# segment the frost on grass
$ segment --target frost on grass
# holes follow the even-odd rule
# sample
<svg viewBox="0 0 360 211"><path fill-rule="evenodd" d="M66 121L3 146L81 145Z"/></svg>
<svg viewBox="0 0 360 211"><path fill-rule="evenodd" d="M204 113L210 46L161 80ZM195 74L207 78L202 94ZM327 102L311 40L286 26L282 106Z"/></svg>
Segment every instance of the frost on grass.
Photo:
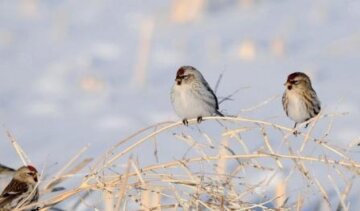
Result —
<svg viewBox="0 0 360 211"><path fill-rule="evenodd" d="M257 208L261 210L287 209L294 210L313 209L325 206L330 209L349 210L349 197L356 194L356 184L360 170L360 163L353 159L348 151L327 138L333 125L328 126L323 135L317 137L313 135L317 129L317 122L325 116L315 118L308 129L302 129L298 136L294 136L292 128L266 121L236 117L207 117L202 124L196 126L194 118L190 127L184 127L181 122L164 122L144 128L114 144L108 151L99 156L89 159L80 159L86 147L73 158L57 174L44 177L39 185L43 196L37 205L45 210L50 207L55 207L74 210L85 210L90 208L100 210L158 210L162 209L199 210L245 210ZM70 180L76 181L64 190L55 188ZM15 144L19 153L24 157L23 151ZM173 148L174 142L178 142L176 150ZM16 143L15 139L11 138L12 142Z"/></svg>

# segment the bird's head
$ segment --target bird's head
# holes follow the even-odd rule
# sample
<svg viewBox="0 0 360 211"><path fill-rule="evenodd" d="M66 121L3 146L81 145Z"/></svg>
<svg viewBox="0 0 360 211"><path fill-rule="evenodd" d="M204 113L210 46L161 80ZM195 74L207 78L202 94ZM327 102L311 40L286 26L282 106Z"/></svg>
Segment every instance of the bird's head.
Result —
<svg viewBox="0 0 360 211"><path fill-rule="evenodd" d="M185 84L189 84L193 82L194 81L203 79L202 78L202 76L200 72L195 68L191 66L183 66L179 68L177 72L175 82L176 80L177 85Z"/></svg>
<svg viewBox="0 0 360 211"><path fill-rule="evenodd" d="M297 89L304 89L311 88L311 83L310 79L305 73L299 72L295 72L291 74L290 74L287 79L286 83L284 84L288 90Z"/></svg>
<svg viewBox="0 0 360 211"><path fill-rule="evenodd" d="M35 167L34 167L30 165L26 166L23 166L19 168L16 172L14 176L14 179L16 179L21 182L24 182L30 184L36 184L38 181L38 172Z"/></svg>

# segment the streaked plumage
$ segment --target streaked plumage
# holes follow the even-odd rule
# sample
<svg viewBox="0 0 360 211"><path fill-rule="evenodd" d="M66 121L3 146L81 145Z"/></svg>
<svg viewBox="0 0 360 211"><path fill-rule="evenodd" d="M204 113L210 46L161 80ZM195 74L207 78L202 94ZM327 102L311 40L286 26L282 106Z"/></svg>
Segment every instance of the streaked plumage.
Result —
<svg viewBox="0 0 360 211"><path fill-rule="evenodd" d="M4 190L0 196L0 211L9 211L14 209L25 206L37 201L39 197L39 192L36 186L38 181L38 173L36 169L32 166L23 166L16 171L14 177Z"/></svg>
<svg viewBox="0 0 360 211"><path fill-rule="evenodd" d="M286 89L283 95L282 101L283 107L288 117L295 121L294 129L297 124L307 121L312 118L316 116L320 112L321 108L320 102L315 91L312 87L311 81L309 77L304 73L300 72L296 72L289 75L285 84Z"/></svg>
<svg viewBox="0 0 360 211"><path fill-rule="evenodd" d="M217 110L219 109L218 100L216 96L200 72L195 68L191 66L181 66L177 72L176 76L175 83L172 88L171 93L171 101L175 111L178 116L183 119L183 123L187 126L187 119L193 118L197 118L200 123L202 121L202 117L207 116L217 115L224 116Z"/></svg>

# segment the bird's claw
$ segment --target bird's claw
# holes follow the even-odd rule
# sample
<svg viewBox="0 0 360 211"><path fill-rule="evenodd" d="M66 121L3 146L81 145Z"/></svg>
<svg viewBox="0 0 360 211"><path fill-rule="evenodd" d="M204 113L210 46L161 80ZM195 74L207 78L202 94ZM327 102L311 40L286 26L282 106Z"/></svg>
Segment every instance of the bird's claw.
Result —
<svg viewBox="0 0 360 211"><path fill-rule="evenodd" d="M297 130L294 130L293 135L296 136L300 134L301 133Z"/></svg>
<svg viewBox="0 0 360 211"><path fill-rule="evenodd" d="M203 119L202 116L198 116L200 117L197 117L197 122L200 123L204 120Z"/></svg>
<svg viewBox="0 0 360 211"><path fill-rule="evenodd" d="M305 126L306 129L309 125L309 124L308 122Z"/></svg>
<svg viewBox="0 0 360 211"><path fill-rule="evenodd" d="M182 121L185 126L188 126L188 120L187 119L183 119Z"/></svg>

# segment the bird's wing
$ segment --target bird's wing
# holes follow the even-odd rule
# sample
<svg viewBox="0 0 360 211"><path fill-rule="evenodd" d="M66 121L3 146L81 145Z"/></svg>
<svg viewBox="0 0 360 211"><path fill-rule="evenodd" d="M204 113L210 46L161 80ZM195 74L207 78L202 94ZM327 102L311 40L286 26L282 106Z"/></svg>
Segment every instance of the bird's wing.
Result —
<svg viewBox="0 0 360 211"><path fill-rule="evenodd" d="M209 85L205 80L203 83L205 86L205 87L209 93L210 93L212 97L215 101L216 110L220 109L219 108L218 100L215 94Z"/></svg>
<svg viewBox="0 0 360 211"><path fill-rule="evenodd" d="M28 185L22 182L16 181L18 180L13 179L4 190L0 196L0 208L4 207L5 205L23 193L27 191L28 191Z"/></svg>
<svg viewBox="0 0 360 211"><path fill-rule="evenodd" d="M311 99L312 99L311 101L314 115L316 115L320 112L321 108L321 103L318 98L316 93L315 90L312 89L310 93L311 95Z"/></svg>
<svg viewBox="0 0 360 211"><path fill-rule="evenodd" d="M282 97L282 102L283 108L285 111L287 116L288 116L288 112L287 107L288 101L286 96L286 92L285 91Z"/></svg>

